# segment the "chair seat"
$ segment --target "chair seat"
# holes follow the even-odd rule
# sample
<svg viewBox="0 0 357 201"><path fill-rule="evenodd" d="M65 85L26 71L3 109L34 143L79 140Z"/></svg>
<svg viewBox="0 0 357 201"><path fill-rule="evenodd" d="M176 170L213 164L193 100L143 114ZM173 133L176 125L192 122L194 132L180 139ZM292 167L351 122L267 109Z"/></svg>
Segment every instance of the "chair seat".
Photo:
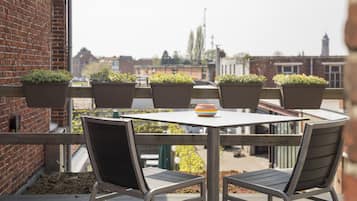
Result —
<svg viewBox="0 0 357 201"><path fill-rule="evenodd" d="M149 167L147 168L143 168L143 173L147 184L150 189L160 188L164 186L170 186L175 187L173 186L183 185L181 184L186 183L188 184L192 182L193 183L198 183L203 180L204 180L204 177L192 175L174 171L171 171L163 169L153 167ZM189 186L191 185L186 185Z"/></svg>
<svg viewBox="0 0 357 201"><path fill-rule="evenodd" d="M225 177L225 178L228 182L248 189L260 191L276 191L283 192L285 189L289 181L291 175L291 171L286 171L271 169L265 169L263 170L255 171L251 172L233 175Z"/></svg>

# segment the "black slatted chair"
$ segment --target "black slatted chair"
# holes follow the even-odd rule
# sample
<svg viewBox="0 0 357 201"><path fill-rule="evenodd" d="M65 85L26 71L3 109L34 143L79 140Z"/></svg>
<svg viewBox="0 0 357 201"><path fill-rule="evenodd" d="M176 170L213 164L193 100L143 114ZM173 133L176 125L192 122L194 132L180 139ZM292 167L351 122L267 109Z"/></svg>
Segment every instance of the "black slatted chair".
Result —
<svg viewBox="0 0 357 201"><path fill-rule="evenodd" d="M342 152L343 143L342 132L345 120L331 122L317 123L313 124L309 123L306 124L303 137L298 155L297 163L292 171L284 171L272 169L268 169L228 176L223 178L223 200L242 200L228 194L228 185L230 184L257 191L268 195L268 200L271 201L273 196L279 197L286 201L304 198L308 198L323 193L330 192L333 201L339 201L332 184Z"/></svg>
<svg viewBox="0 0 357 201"><path fill-rule="evenodd" d="M94 185L90 198L91 201L98 200L106 200L121 195L127 195L141 198L147 201L153 200L155 195L172 192L178 189L194 185L200 185L201 192L201 196L189 200L205 200L205 181L204 177L187 174L156 168L141 168L139 164L139 159L137 153L133 128L131 120L121 119L96 118L90 117L83 117L81 118L88 151L92 167L94 171L97 181ZM102 189L113 193L97 196L98 189Z"/></svg>

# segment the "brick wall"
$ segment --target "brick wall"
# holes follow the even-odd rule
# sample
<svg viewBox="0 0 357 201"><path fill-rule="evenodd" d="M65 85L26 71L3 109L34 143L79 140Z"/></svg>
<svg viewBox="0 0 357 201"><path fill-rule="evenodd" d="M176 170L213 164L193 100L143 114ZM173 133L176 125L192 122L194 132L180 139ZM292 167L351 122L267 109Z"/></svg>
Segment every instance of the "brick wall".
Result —
<svg viewBox="0 0 357 201"><path fill-rule="evenodd" d="M51 0L26 0L21 1L15 0L1 1L0 2L0 84L10 84L19 85L20 76L32 69L39 68L49 69L51 63L50 59L51 53L50 43L51 27ZM0 145L0 194L7 194L15 191L39 168L43 165L44 157L43 146L17 145ZM4 132L9 131L9 119L12 114L17 114L21 116L21 126L20 130L26 132L46 132L49 128L49 119L50 111L47 109L34 109L26 108L25 98L6 98L2 97L0 100L0 130Z"/></svg>
<svg viewBox="0 0 357 201"><path fill-rule="evenodd" d="M119 59L119 71L123 73L130 73L134 74L135 73L134 70L134 62L135 62L131 56L120 56Z"/></svg>
<svg viewBox="0 0 357 201"><path fill-rule="evenodd" d="M357 0L349 0L349 6L348 17L345 29L345 39L347 46L351 52L350 56L348 57L347 62L344 73L345 75L344 80L346 99L346 104L348 112L351 118L347 125L345 129L345 143L346 151L348 155L344 168L343 187L344 189L345 201L355 201L357 196L356 185L357 187L357 119L357 53Z"/></svg>
<svg viewBox="0 0 357 201"><path fill-rule="evenodd" d="M323 57L301 56L274 56L270 57L259 56L255 57L251 57L249 62L250 68L250 72L255 74L264 75L267 77L267 82L265 83L265 87L276 87L272 79L277 73L277 66L273 63L292 63L290 62L303 63L299 68L299 73L302 74L310 75L310 66L312 65L313 74L320 77L324 77L324 66L321 62L343 62L345 57L339 56Z"/></svg>
<svg viewBox="0 0 357 201"><path fill-rule="evenodd" d="M51 34L52 40L51 39L52 47L52 54L51 58L52 62L52 69L68 70L67 60L68 58L67 56L68 52L67 35L66 20L67 22L66 13L66 7L65 0L52 0L52 9L51 30L52 36ZM53 122L57 123L61 126L68 126L68 115L66 109L52 109L51 117Z"/></svg>

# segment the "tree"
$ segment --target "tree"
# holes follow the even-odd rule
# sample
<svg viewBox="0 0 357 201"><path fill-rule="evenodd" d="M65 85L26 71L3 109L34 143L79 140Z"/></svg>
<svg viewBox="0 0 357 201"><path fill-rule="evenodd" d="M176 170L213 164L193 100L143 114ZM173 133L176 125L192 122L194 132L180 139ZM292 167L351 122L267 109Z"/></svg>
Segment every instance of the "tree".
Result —
<svg viewBox="0 0 357 201"><path fill-rule="evenodd" d="M180 57L182 56L180 56L178 51L174 51L173 53L172 64L181 64L183 59Z"/></svg>
<svg viewBox="0 0 357 201"><path fill-rule="evenodd" d="M191 29L189 36L188 44L187 49L187 54L189 58L189 59L192 63L193 59L193 55L194 39L194 34L192 30Z"/></svg>
<svg viewBox="0 0 357 201"><path fill-rule="evenodd" d="M235 54L234 53L233 58L238 59L243 61L247 61L250 57L249 53L244 52L240 52L240 53Z"/></svg>
<svg viewBox="0 0 357 201"><path fill-rule="evenodd" d="M105 68L110 69L111 69L112 65L111 62L95 62L91 63L85 66L82 71L82 76L89 78L91 74L96 73L100 71Z"/></svg>
<svg viewBox="0 0 357 201"><path fill-rule="evenodd" d="M204 38L202 28L202 26L199 26L196 31L196 38L194 51L194 55L195 59L198 64L201 64L202 56L202 55L204 52Z"/></svg>
<svg viewBox="0 0 357 201"><path fill-rule="evenodd" d="M161 58L161 65L167 65L171 63L171 58L168 53L167 50L164 50L163 54Z"/></svg>
<svg viewBox="0 0 357 201"><path fill-rule="evenodd" d="M204 59L210 61L212 61L216 59L216 54L218 52L214 49L210 49L206 51L205 51L204 55Z"/></svg>

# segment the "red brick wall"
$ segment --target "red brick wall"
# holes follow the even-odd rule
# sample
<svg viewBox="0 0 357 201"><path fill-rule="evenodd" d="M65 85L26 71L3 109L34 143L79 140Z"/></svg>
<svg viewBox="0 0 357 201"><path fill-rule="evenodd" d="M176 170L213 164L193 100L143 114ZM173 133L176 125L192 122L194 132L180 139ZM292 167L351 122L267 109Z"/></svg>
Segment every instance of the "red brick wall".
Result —
<svg viewBox="0 0 357 201"><path fill-rule="evenodd" d="M67 39L66 34L67 36L66 19L67 21L66 14L66 7L65 0L52 0L52 26L51 24L52 42L52 69L57 69L68 70L67 60L68 48ZM61 126L68 126L68 115L66 109L52 109L51 117L53 122L57 123Z"/></svg>
<svg viewBox="0 0 357 201"><path fill-rule="evenodd" d="M277 73L277 66L273 63L283 63L296 62L303 63L299 69L299 73L302 74L310 75L310 67L312 62L313 75L319 76L320 77L324 77L324 65L322 65L322 62L343 62L345 58L341 56L331 57L322 57L300 56L278 56L270 57L259 56L255 57L251 57L249 62L250 66L250 72L255 74L264 75L267 77L267 82L265 83L265 87L276 87L272 79Z"/></svg>
<svg viewBox="0 0 357 201"><path fill-rule="evenodd" d="M132 57L130 56L120 56L119 59L119 71L123 73L130 73L134 74L135 73L134 70L134 61Z"/></svg>
<svg viewBox="0 0 357 201"><path fill-rule="evenodd" d="M8 84L19 85L20 76L32 69L39 68L49 68L51 52L50 50L51 6L51 0L30 0L24 1L12 0L2 1L0 3L0 84ZM7 194L15 191L39 168L43 165L44 157L43 146L17 145L0 145L0 194ZM25 98L4 98L3 96L0 100L0 131L9 131L9 119L12 114L17 114L21 116L21 126L20 130L26 132L46 132L49 128L49 117L50 113L48 109L34 109L26 108Z"/></svg>

